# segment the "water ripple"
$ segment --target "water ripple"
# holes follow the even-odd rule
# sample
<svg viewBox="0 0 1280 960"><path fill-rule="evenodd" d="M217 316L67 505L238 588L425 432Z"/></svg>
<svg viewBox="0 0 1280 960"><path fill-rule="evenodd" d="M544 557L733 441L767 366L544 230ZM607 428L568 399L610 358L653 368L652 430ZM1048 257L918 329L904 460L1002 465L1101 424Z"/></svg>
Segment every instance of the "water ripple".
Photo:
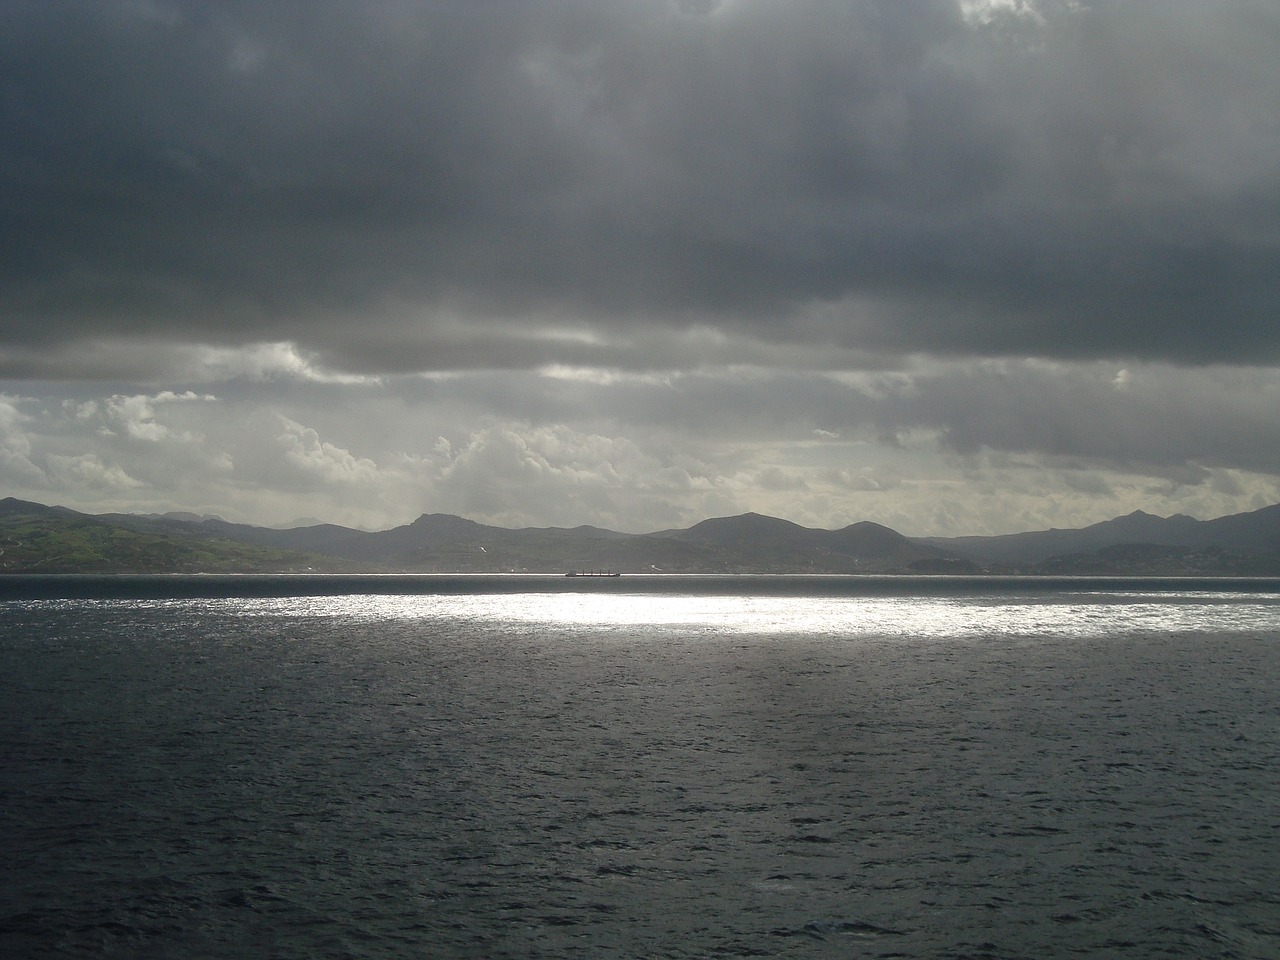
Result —
<svg viewBox="0 0 1280 960"><path fill-rule="evenodd" d="M1272 957L1280 954L1275 864L1280 862L1280 633L1267 598L996 598L809 598L650 597L639 599L511 596L80 602L8 605L0 624L0 824L6 836L6 879L0 886L0 953L25 957L708 957Z"/></svg>

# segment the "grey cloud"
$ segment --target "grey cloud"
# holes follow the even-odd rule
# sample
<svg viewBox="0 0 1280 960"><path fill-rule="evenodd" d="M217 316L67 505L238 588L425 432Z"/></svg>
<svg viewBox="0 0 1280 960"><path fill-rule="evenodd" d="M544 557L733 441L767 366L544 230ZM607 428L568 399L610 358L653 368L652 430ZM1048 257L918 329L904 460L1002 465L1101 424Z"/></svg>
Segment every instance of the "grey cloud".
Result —
<svg viewBox="0 0 1280 960"><path fill-rule="evenodd" d="M1248 369L923 360L910 370L834 377L749 371L569 378L514 371L360 382L265 380L216 384L196 390L0 395L0 477L11 495L91 509L185 509L268 523L309 515L375 528L408 521L421 512L442 510L509 525L596 523L616 529L651 530L752 509L820 526L871 518L911 533L974 533L1092 522L1137 508L1211 516L1275 502L1280 434L1274 415L1280 383L1273 372Z"/></svg>
<svg viewBox="0 0 1280 960"><path fill-rule="evenodd" d="M449 383L449 412L437 421L447 431L449 416L466 425L490 417L507 423L564 424L601 433L668 442L676 448L699 449L806 443L815 463L823 445L843 452L851 442L884 451L928 438L960 457L1022 455L1061 469L1121 471L1190 483L1203 482L1215 468L1280 475L1280 425L1273 414L1280 402L1280 378L1271 370L1146 365L1122 368L1113 363L967 362L924 363L907 372L865 373L852 382L800 374L755 372L680 374L659 378L627 377L601 382L585 379L557 379L528 374L475 374ZM408 408L429 390L434 403L441 401L434 385L403 382L391 388Z"/></svg>
<svg viewBox="0 0 1280 960"><path fill-rule="evenodd" d="M1074 364L995 361L930 363L911 373L866 374L855 387L820 377L784 375L747 379L691 376L677 379L664 389L624 388L614 400L627 430L667 428L695 437L715 437L730 443L764 443L812 435L817 442L873 444L881 450L934 436L941 447L963 457L993 454L1021 456L1062 470L1127 472L1192 484L1210 479L1210 470L1241 470L1267 475L1280 474L1280 426L1274 414L1280 401L1280 380L1272 370L1217 368L1182 369L1148 364L1125 371L1110 363ZM575 397L579 403L609 403L603 393ZM556 412L571 416L572 402Z"/></svg>
<svg viewBox="0 0 1280 960"><path fill-rule="evenodd" d="M888 399L879 416L886 422L938 430L945 445L966 456L986 450L1030 455L1079 470L1099 469L1126 470L1193 484L1209 479L1209 467L1277 474L1280 470L1280 427L1272 414L1280 397L1280 383L1273 371L1212 368L1192 371L1147 366L1131 373L1108 364L1048 366L1041 364L988 363L945 368L914 380L911 391Z"/></svg>
<svg viewBox="0 0 1280 960"><path fill-rule="evenodd" d="M660 331L712 328L784 364L837 366L871 352L966 356L1125 357L1256 363L1279 359L1280 128L1274 120L1280 11L1264 0L1046 3L1021 28L965 23L955 2L603 3L567 0L515 3L31 3L7 0L0 49L0 322L11 375L49 375L68 345L136 336L221 345L290 340L336 368L369 372L574 363L637 369L705 362L707 355L671 358ZM597 345L541 335L548 325L594 331Z"/></svg>

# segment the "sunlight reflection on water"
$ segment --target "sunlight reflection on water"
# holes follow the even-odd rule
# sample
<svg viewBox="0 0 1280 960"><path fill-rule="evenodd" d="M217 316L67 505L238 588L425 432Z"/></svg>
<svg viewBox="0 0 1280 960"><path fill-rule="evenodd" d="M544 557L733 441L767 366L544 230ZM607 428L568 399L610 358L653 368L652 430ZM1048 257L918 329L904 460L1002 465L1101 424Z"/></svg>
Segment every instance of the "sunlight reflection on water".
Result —
<svg viewBox="0 0 1280 960"><path fill-rule="evenodd" d="M52 599L0 604L0 766L10 875L0 928L1 956L229 958L495 958L759 956L784 957L1275 957L1279 722L1280 592L986 589L959 597L930 582L913 596L803 594L788 580L789 596L659 593L617 584L495 592L163 599Z"/></svg>
<svg viewBox="0 0 1280 960"><path fill-rule="evenodd" d="M222 611L230 607L247 616L285 616L337 618L355 621L411 621L443 618L486 625L552 625L561 630L633 630L759 634L812 634L854 636L964 637L997 635L1098 636L1110 634L1273 629L1280 625L1280 595L1185 594L1157 597L1138 594L1079 595L1067 598L949 597L776 597L531 593L527 594L423 596L382 595L207 601Z"/></svg>

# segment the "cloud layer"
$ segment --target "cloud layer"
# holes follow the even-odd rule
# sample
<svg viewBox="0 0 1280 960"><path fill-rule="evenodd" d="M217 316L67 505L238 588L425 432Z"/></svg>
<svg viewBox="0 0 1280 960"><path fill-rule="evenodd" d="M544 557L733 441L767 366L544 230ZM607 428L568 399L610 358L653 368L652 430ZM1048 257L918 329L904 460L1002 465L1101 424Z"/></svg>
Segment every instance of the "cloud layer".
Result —
<svg viewBox="0 0 1280 960"><path fill-rule="evenodd" d="M685 364L786 348L807 365L849 366L868 352L1271 363L1278 355L1280 128L1275 119L1280 11L1267 0L997 4L836 0L596 3L585 0L531 0L519 4L91 2L72 5L7 2L0 52L6 255L0 263L6 374L57 375L59 358L84 345L141 338L209 344L290 341L346 372L535 367L550 362L641 368L679 366L659 335L720 330L733 346L683 351Z"/></svg>
<svg viewBox="0 0 1280 960"><path fill-rule="evenodd" d="M285 4L243 0L87 0L74 4L0 1L0 482L6 491L88 508L205 510L262 522L305 514L379 527L434 509L512 525L591 522L626 530L656 529L750 508L825 527L872 518L912 533L977 533L1088 522L1137 508L1209 516L1280 501L1280 372L1280 10L1271 0L788 0L555 0Z"/></svg>
<svg viewBox="0 0 1280 960"><path fill-rule="evenodd" d="M828 528L870 518L910 533L982 533L1081 525L1138 508L1211 517L1280 501L1280 380L1271 371L1222 367L1187 369L1001 360L918 362L906 370L818 375L741 369L657 376L561 370L550 373L481 373L356 383L285 380L223 382L218 393L165 391L70 399L63 393L0 396L0 487L15 495L90 509L194 510L271 524L309 515L370 528L406 522L422 512L449 512L504 526L595 524L634 533L686 525L707 517L754 510Z"/></svg>

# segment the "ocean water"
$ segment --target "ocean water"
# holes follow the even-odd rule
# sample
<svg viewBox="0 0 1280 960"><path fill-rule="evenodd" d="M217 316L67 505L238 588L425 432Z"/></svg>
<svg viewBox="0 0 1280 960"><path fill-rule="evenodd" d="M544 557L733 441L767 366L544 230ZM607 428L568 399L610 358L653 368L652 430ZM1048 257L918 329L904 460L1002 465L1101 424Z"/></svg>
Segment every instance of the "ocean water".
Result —
<svg viewBox="0 0 1280 960"><path fill-rule="evenodd" d="M0 584L0 956L209 958L1092 957L1280 958L1280 582L850 580L835 578L635 578L574 584L551 578L28 579Z"/></svg>

